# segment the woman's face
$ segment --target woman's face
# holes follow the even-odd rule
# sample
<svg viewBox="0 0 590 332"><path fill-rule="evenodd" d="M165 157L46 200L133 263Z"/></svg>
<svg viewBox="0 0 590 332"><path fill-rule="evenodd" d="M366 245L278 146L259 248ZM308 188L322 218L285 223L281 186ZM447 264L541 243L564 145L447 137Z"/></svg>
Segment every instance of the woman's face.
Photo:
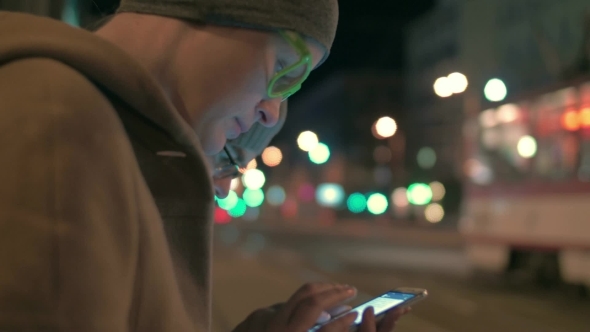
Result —
<svg viewBox="0 0 590 332"><path fill-rule="evenodd" d="M227 140L236 138L247 131L257 122L266 127L272 127L278 123L281 98L269 98L267 94L268 84L275 74L284 67L297 62L300 57L296 49L277 33L243 29L232 29L216 28L210 32L213 36L207 41L211 47L205 50L196 43L194 49L187 48L182 59L184 74L180 83L180 96L188 113L194 114L200 112L198 123L190 123L196 130L206 155L212 155L221 151ZM306 45L312 56L312 66L315 67L323 57L325 52L322 47L312 41L306 41ZM202 54L204 51L208 54L206 69L192 58L188 54Z"/></svg>

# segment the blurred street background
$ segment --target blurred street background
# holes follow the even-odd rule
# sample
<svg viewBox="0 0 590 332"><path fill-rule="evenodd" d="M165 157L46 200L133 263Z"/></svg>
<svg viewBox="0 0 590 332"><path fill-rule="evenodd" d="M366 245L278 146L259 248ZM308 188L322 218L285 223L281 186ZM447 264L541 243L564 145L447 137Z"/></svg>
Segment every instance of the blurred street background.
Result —
<svg viewBox="0 0 590 332"><path fill-rule="evenodd" d="M257 227L231 225L218 228L214 274L214 306L216 331L226 331L237 324L255 308L283 301L305 281L329 281L349 283L359 288L359 295L352 304L359 304L398 285L422 287L429 289L430 298L415 306L410 314L400 320L396 331L436 332L457 331L588 331L588 317L590 302L578 297L575 289L565 286L542 290L526 281L509 282L484 276L472 277L467 272L467 264L459 237L449 232L419 233L402 229L399 234L383 234L371 236L371 232L381 233L382 229L359 229L353 233L333 235L321 231L317 233L277 230L263 230Z"/></svg>
<svg viewBox="0 0 590 332"><path fill-rule="evenodd" d="M287 124L262 155L243 168L243 177L234 180L229 197L217 200L215 215L214 305L215 331L229 331L255 309L284 301L303 283L311 281L349 282L360 290L355 303L400 286L427 288L431 296L400 321L397 331L445 332L450 331L590 331L590 89L590 2L582 0L364 0L340 0L340 23L329 61L312 74L299 93L290 98ZM114 12L118 0L0 0L0 9L21 11L54 17L72 25L90 29L97 20Z"/></svg>

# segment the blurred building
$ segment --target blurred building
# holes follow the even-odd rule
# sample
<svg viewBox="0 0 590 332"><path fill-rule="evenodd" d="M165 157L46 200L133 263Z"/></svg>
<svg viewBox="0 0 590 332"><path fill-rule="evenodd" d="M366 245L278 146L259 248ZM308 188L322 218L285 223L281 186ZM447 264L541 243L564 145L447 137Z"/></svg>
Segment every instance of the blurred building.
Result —
<svg viewBox="0 0 590 332"><path fill-rule="evenodd" d="M407 119L408 123L407 136L407 167L413 170L414 177L423 180L437 180L441 178L453 178L460 167L457 163L459 152L462 117L462 106L461 95L454 95L447 98L442 98L436 95L433 89L433 85L436 79L462 70L460 63L459 29L460 25L460 1L452 0L440 0L432 10L410 24L406 30L406 71L405 104L407 108ZM418 154L422 148L429 148L434 151L435 161L433 167L421 167L418 162Z"/></svg>
<svg viewBox="0 0 590 332"><path fill-rule="evenodd" d="M474 98L483 99L482 90L489 78L497 77L504 81L508 91L508 96L538 88L578 74L587 64L587 38L588 28L585 17L590 9L590 2L582 0L563 0L559 1L547 0L518 1L510 0L476 0L472 1L462 1L460 31L460 60L470 83L470 89Z"/></svg>
<svg viewBox="0 0 590 332"><path fill-rule="evenodd" d="M405 33L406 70L405 75L405 104L407 115L407 135L406 164L409 174L407 185L411 183L427 183L438 181L444 184L447 194L441 203L448 218L443 224L448 227L454 225L457 219L461 197L462 149L461 150L463 118L463 93L453 94L444 98L437 95L433 87L436 80L456 72L463 72L460 55L460 42L461 10L462 0L438 0L433 9L407 26ZM416 211L416 215L422 214Z"/></svg>
<svg viewBox="0 0 590 332"><path fill-rule="evenodd" d="M562 1L542 0L519 1L509 0L440 0L435 8L408 26L406 33L406 105L408 109L408 168L417 170L416 177L461 177L462 170L461 143L462 124L465 112L470 109L479 113L484 98L482 89L490 78L499 78L506 84L508 96L538 88L579 74L588 70L588 42L589 26L587 17L590 3L583 0L566 0ZM466 92L442 98L434 92L433 85L436 79L457 71L463 73L469 82ZM418 152L425 147L431 147L436 155L436 163L431 170L422 170L417 161Z"/></svg>

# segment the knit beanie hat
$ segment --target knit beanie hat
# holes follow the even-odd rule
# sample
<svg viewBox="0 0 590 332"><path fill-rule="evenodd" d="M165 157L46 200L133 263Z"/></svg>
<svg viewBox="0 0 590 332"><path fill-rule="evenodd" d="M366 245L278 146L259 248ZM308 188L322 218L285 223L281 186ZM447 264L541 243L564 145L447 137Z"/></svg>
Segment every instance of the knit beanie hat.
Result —
<svg viewBox="0 0 590 332"><path fill-rule="evenodd" d="M281 129L284 125L287 113L287 101L283 101L281 104L278 123L271 128L265 127L258 122L253 125L250 130L233 140L229 140L226 144L241 148L250 150L256 153L256 155L260 155L262 152L268 145L272 139Z"/></svg>
<svg viewBox="0 0 590 332"><path fill-rule="evenodd" d="M197 23L239 27L273 31L281 29L294 31L304 36L314 39L324 47L326 52L320 63L324 61L330 50L335 36L338 18L338 0L122 0L118 12L132 12L172 17Z"/></svg>

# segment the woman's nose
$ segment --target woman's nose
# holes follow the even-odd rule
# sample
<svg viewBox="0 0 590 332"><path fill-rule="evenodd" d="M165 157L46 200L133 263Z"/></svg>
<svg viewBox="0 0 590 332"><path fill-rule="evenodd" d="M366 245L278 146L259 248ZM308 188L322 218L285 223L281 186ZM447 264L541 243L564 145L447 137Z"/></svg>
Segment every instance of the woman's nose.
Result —
<svg viewBox="0 0 590 332"><path fill-rule="evenodd" d="M281 98L273 98L275 99L265 100L259 103L258 107L258 111L260 116L259 123L266 127L274 127L278 123L279 117L279 113L281 102Z"/></svg>

